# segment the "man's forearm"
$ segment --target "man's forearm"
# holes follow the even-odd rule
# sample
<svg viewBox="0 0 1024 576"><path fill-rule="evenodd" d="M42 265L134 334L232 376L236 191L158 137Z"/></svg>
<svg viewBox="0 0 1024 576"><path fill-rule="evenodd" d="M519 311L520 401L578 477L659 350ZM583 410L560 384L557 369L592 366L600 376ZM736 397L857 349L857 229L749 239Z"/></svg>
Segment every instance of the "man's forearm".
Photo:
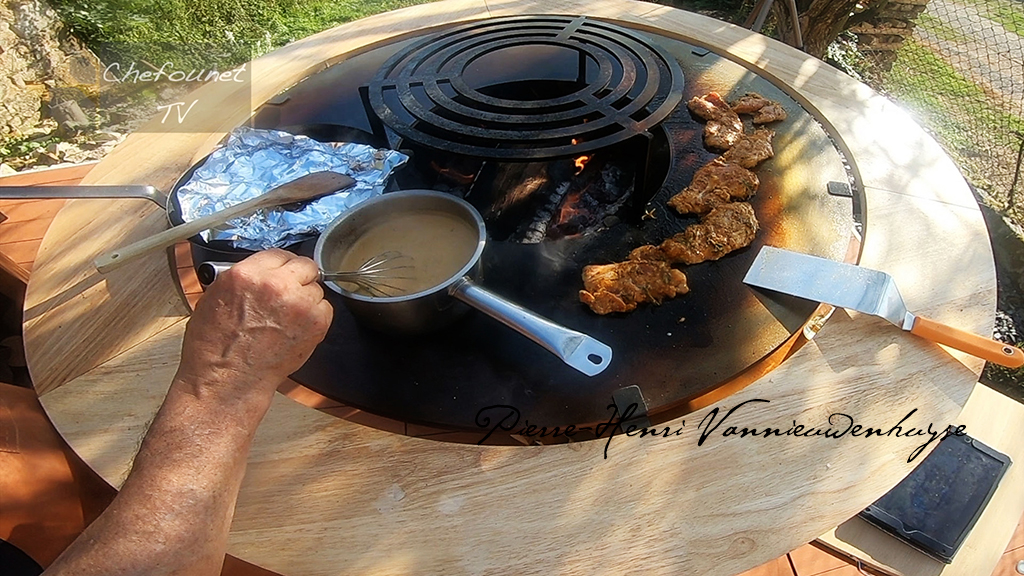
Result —
<svg viewBox="0 0 1024 576"><path fill-rule="evenodd" d="M238 397L224 396L188 375L175 379L161 408L155 418L134 462L132 473L109 508L48 570L46 574L219 574L224 556L228 531L252 438L272 399L273 387L269 382L235 382L253 393Z"/></svg>
<svg viewBox="0 0 1024 576"><path fill-rule="evenodd" d="M252 439L280 381L301 367L330 328L333 311L318 283L319 268L312 260L276 249L258 252L224 272L206 291L189 320L182 344L182 361L167 396L148 431L124 486L109 508L53 564L46 574L121 575L218 574L222 566L231 519Z"/></svg>

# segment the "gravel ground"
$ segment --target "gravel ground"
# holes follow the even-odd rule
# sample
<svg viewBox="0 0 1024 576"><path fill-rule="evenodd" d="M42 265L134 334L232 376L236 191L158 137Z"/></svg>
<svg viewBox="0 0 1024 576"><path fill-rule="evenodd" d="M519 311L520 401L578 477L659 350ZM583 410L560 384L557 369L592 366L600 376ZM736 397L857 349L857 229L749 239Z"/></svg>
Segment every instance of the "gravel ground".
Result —
<svg viewBox="0 0 1024 576"><path fill-rule="evenodd" d="M1021 345L1024 341L1024 243L1021 232L999 214L982 204L982 210L988 226L995 259L998 282L997 308L994 337L1001 341ZM1024 369L1010 370L989 363L981 377L982 382L1024 403Z"/></svg>

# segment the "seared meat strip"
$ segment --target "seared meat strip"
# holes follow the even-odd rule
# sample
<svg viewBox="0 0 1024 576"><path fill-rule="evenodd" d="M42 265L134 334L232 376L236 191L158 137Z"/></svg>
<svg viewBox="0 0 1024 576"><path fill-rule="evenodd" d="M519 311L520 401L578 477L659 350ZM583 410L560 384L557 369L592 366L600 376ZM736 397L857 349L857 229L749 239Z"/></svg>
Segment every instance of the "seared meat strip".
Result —
<svg viewBox="0 0 1024 576"><path fill-rule="evenodd" d="M718 206L702 219L701 223L690 227L662 243L661 248L670 261L681 262L690 265L711 260L716 260L733 251L749 245L754 239L759 227L751 204L744 202L736 202Z"/></svg>
<svg viewBox="0 0 1024 576"><path fill-rule="evenodd" d="M658 246L649 245L636 248L630 254L630 260L649 261L662 260L669 263L683 263L689 265L711 260L716 260L733 251L746 246L752 242L758 229L758 224L752 207L748 202L735 202L718 205L710 213L703 217L700 224L692 225L683 231L664 241Z"/></svg>
<svg viewBox="0 0 1024 576"><path fill-rule="evenodd" d="M665 261L671 263L666 253L662 251L660 245L642 245L632 250L629 255L629 260L636 261Z"/></svg>
<svg viewBox="0 0 1024 576"><path fill-rule="evenodd" d="M697 170L689 186L668 200L668 204L682 214L703 214L709 212L717 205L735 200L746 200L756 192L760 181L754 173L738 165L725 162L721 157L716 159Z"/></svg>
<svg viewBox="0 0 1024 576"><path fill-rule="evenodd" d="M785 120L788 116L788 115L784 108L778 103L774 102L760 109L754 116L752 120L754 124L762 124Z"/></svg>
<svg viewBox="0 0 1024 576"><path fill-rule="evenodd" d="M738 114L754 114L753 124L761 124L785 120L787 117L787 113L780 103L768 99L756 93L748 93L732 104L732 110Z"/></svg>
<svg viewBox="0 0 1024 576"><path fill-rule="evenodd" d="M774 131L762 128L757 130L752 134L741 136L732 148L728 150L721 156L725 162L736 164L749 169L754 167L761 162L774 156L772 145L772 138L776 135Z"/></svg>
<svg viewBox="0 0 1024 576"><path fill-rule="evenodd" d="M765 106L774 102L756 93L750 91L731 104L731 108L738 114L753 114Z"/></svg>
<svg viewBox="0 0 1024 576"><path fill-rule="evenodd" d="M583 268L584 289L579 292L580 301L587 305L597 314L607 314L613 312L628 312L634 310L639 303L648 302L660 304L663 300L687 293L688 289L685 276L681 271L673 269L666 261L640 261L630 260L606 265L589 265Z"/></svg>
<svg viewBox="0 0 1024 576"><path fill-rule="evenodd" d="M704 130L704 142L709 147L724 150L731 148L740 138L743 134L743 124L739 117L718 93L712 92L703 96L695 97L688 102L688 106L692 113L707 121Z"/></svg>
<svg viewBox="0 0 1024 576"><path fill-rule="evenodd" d="M735 114L729 104L716 92L711 92L702 96L696 96L689 100L688 105L691 112L701 118L708 121L717 120L725 116L730 117Z"/></svg>
<svg viewBox="0 0 1024 576"><path fill-rule="evenodd" d="M726 122L713 120L706 123L704 130L704 139L705 145L712 149L727 150L733 146L743 136L742 124L737 118L737 123ZM740 126L739 130L735 127Z"/></svg>

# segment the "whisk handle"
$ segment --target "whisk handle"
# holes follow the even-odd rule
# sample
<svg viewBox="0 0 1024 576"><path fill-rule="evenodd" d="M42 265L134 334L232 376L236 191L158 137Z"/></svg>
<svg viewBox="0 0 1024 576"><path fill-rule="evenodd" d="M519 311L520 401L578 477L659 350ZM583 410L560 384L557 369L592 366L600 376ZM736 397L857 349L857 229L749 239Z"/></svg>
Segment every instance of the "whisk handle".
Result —
<svg viewBox="0 0 1024 576"><path fill-rule="evenodd" d="M196 268L196 273L200 283L204 286L208 286L215 281L219 274L231 268L236 263L232 262L214 262L210 261L199 264Z"/></svg>
<svg viewBox="0 0 1024 576"><path fill-rule="evenodd" d="M200 283L204 286L208 286L214 282L221 273L231 268L236 263L232 262L221 262L210 261L199 264L196 268L196 272ZM327 281L355 282L363 277L361 274L352 272L326 273L320 269L318 281Z"/></svg>

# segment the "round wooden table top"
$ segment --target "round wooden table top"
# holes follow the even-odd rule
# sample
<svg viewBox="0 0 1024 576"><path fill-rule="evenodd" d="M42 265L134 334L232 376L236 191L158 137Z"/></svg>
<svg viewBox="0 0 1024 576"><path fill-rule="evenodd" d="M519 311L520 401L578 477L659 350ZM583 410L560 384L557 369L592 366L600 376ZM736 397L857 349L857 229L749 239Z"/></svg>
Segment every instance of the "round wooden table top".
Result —
<svg viewBox="0 0 1024 576"><path fill-rule="evenodd" d="M888 430L916 408L902 426L941 429L958 418L983 364L900 331L879 318L837 311L814 339L793 353L780 367L731 396L667 425L679 435L525 447L490 447L444 443L385 432L336 418L278 395L256 437L232 525L229 553L283 574L550 573L736 574L792 550L856 514L909 473L908 458L922 437L726 437L728 427L827 428L830 414L848 414L857 424ZM705 46L782 84L838 136L863 188L867 222L860 264L892 274L911 310L977 333L992 334L997 281L982 215L961 175L937 144L900 109L862 84L807 55L747 30L663 6L623 0L446 0L368 18L309 37L251 62L252 88L212 82L192 94L201 101L177 133L134 133L90 173L84 184L147 183L167 190L182 171L209 152L224 134L245 121L256 107L301 79L374 43L456 21L528 13L575 14L612 19ZM166 255L158 253L102 277L91 265L96 255L167 227L163 211L142 200L76 200L56 217L40 249L26 297L25 340L31 373L49 416L73 448L108 481L119 486L175 372L189 310ZM714 432L698 425L754 398L769 402L745 404Z"/></svg>

